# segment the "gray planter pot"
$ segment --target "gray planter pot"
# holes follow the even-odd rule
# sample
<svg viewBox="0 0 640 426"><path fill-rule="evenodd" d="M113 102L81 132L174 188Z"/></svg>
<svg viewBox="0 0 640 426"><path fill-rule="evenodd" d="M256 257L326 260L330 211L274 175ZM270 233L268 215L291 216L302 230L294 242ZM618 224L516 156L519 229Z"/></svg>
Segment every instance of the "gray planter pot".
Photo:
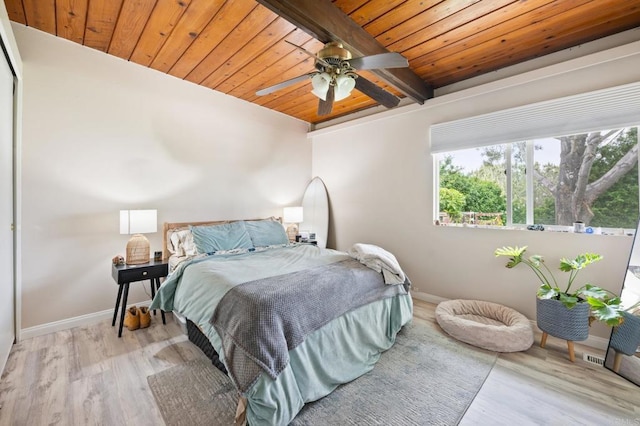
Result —
<svg viewBox="0 0 640 426"><path fill-rule="evenodd" d="M540 329L552 336L566 340L573 341L582 341L587 339L589 335L589 321L590 307L588 303L579 303L569 310L560 300L550 299L541 299L537 298L537 324Z"/></svg>
<svg viewBox="0 0 640 426"><path fill-rule="evenodd" d="M631 356L634 355L640 343L640 317L635 316L623 311L624 322L613 329L610 343L610 347L620 353Z"/></svg>

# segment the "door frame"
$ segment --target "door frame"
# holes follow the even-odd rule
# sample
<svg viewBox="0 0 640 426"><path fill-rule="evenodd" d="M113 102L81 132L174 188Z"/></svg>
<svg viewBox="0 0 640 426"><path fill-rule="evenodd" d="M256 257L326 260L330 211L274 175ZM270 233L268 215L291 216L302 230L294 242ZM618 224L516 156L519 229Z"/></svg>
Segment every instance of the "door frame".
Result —
<svg viewBox="0 0 640 426"><path fill-rule="evenodd" d="M10 183L8 190L8 194L4 192L3 187L2 197L8 195L11 201L10 218L10 223L2 222L1 224L3 236L7 232L10 236L10 246L8 255L11 255L10 274L10 290L8 289L3 289L3 295L6 290L11 291L11 330L6 330L5 318L2 325L3 338L0 356L0 371L4 369L7 360L13 345L16 341L16 295L15 266L15 173L15 94L16 84L15 71L10 60L3 41L0 37L0 59L2 69L3 93L8 89L11 90L10 108L9 113L10 126L9 141L3 138L2 143L2 151L8 150L10 158L7 159L11 168ZM11 333L11 342L8 348L5 345L7 342L4 335L7 331ZM5 87L5 83L10 83L10 88ZM7 172L3 169L3 175ZM5 229L10 226L11 230ZM10 78L5 80L5 76Z"/></svg>
<svg viewBox="0 0 640 426"><path fill-rule="evenodd" d="M22 305L21 301L22 281L21 231L22 203L22 177L22 128L23 96L23 73L22 62L4 3L0 5L0 54L7 58L8 63L14 75L14 92L13 101L14 105L13 126L13 222L14 229L13 236L13 273L14 295L14 338L15 344L21 340L21 317ZM1 365L0 372L5 367Z"/></svg>

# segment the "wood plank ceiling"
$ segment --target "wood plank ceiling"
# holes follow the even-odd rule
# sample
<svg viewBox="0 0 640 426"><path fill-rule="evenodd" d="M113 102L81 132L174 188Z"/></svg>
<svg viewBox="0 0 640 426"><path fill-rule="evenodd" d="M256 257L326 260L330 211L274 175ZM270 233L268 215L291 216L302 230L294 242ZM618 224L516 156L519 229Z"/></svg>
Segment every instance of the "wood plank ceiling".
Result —
<svg viewBox="0 0 640 426"><path fill-rule="evenodd" d="M323 44L272 11L252 0L4 0L11 20L107 53L280 112L314 124L378 105L375 101L355 89L347 99L336 102L330 115L321 117L317 115L318 99L312 94L310 82L306 80L266 96L256 96L255 91L314 70L314 60L285 41L299 45L312 52L320 51ZM429 86L438 88L530 59L640 26L640 0L334 0L332 4L347 15L388 50L401 53L409 60L410 69ZM403 93L372 71L358 71L360 75L402 98Z"/></svg>

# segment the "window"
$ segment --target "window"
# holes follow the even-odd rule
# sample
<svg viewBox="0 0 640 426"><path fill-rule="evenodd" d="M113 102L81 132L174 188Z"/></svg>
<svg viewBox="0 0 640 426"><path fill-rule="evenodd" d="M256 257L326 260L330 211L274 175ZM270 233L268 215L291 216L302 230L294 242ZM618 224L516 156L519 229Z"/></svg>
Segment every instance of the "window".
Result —
<svg viewBox="0 0 640 426"><path fill-rule="evenodd" d="M445 152L437 155L438 176L437 191L439 204L438 219L441 223L467 223L502 226L535 224L569 226L578 220L593 228L635 228L639 213L638 168L638 127L627 127L610 130L601 130L556 137L551 137Z"/></svg>
<svg viewBox="0 0 640 426"><path fill-rule="evenodd" d="M593 228L618 228L634 229L639 215L638 170L638 123L640 115L640 83L634 83L433 125L430 130L431 151L437 161L434 219L451 223L468 223L500 226L541 224L564 227L580 221Z"/></svg>

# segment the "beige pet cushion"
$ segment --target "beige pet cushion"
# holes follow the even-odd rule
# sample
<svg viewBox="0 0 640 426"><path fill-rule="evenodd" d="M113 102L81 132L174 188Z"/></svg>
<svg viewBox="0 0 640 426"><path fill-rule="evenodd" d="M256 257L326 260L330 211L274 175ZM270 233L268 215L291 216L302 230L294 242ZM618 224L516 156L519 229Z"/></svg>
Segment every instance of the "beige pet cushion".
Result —
<svg viewBox="0 0 640 426"><path fill-rule="evenodd" d="M525 316L511 308L496 303L473 300L450 300L438 304L435 313L438 324L451 336L466 343L496 352L513 352L527 350L533 343L533 332L530 322Z"/></svg>

